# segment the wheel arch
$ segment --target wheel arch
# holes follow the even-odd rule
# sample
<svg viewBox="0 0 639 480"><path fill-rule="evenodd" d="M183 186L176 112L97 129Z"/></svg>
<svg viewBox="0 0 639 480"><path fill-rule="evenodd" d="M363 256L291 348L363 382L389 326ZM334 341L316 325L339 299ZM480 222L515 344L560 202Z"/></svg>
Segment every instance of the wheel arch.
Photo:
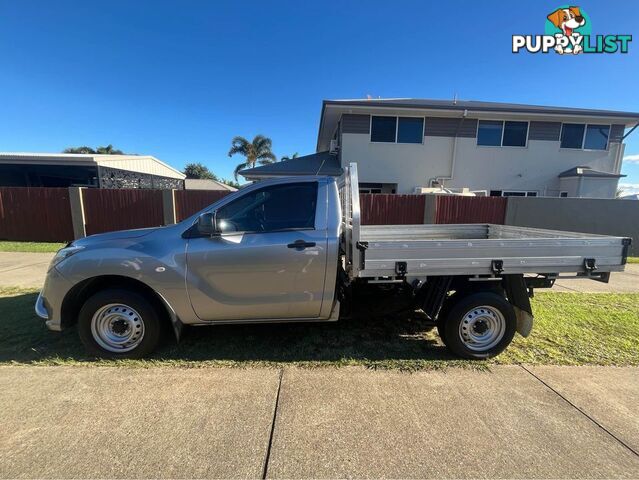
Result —
<svg viewBox="0 0 639 480"><path fill-rule="evenodd" d="M86 279L78 283L68 291L62 302L61 309L61 323L63 328L73 325L77 322L79 312L86 300L99 291L109 288L122 288L138 292L146 297L152 304L164 321L170 322L178 341L182 328L182 323L169 303L163 296L142 281L129 277L118 275L102 275Z"/></svg>

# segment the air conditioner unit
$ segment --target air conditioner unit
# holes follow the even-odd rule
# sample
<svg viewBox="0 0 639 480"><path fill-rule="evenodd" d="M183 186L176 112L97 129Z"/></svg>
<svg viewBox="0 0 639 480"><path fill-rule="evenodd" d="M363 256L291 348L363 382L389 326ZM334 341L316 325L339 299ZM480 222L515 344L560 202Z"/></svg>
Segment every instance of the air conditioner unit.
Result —
<svg viewBox="0 0 639 480"><path fill-rule="evenodd" d="M332 139L330 142L329 151L330 154L337 154L339 150L339 147L338 142L336 139Z"/></svg>

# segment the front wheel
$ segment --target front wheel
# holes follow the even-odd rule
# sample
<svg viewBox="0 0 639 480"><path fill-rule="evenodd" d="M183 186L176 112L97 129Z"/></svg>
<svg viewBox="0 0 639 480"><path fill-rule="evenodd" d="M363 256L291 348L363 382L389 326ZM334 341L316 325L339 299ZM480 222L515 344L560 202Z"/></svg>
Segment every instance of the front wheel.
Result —
<svg viewBox="0 0 639 480"><path fill-rule="evenodd" d="M512 305L502 296L493 292L478 292L462 298L451 308L443 320L442 330L443 335L442 340L452 352L464 358L473 359L484 359L493 357L499 354L509 345L513 338L516 330L516 316Z"/></svg>
<svg viewBox="0 0 639 480"><path fill-rule="evenodd" d="M85 347L90 354L100 357L113 358L140 358L152 352L158 346L161 336L161 320L152 304L142 295L138 293L119 289L107 289L99 292L90 297L84 304L79 312L78 326L80 338Z"/></svg>

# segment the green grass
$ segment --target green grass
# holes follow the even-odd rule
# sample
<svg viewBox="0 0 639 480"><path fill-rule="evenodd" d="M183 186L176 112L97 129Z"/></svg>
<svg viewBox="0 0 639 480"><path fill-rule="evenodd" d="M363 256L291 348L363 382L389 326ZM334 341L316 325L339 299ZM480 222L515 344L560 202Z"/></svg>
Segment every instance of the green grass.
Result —
<svg viewBox="0 0 639 480"><path fill-rule="evenodd" d="M2 241L0 241L0 252L55 252L66 245L64 243L31 242Z"/></svg>
<svg viewBox="0 0 639 480"><path fill-rule="evenodd" d="M32 311L37 295L36 291L14 288L0 289L0 364L33 364L40 365L77 364L149 367L158 366L194 367L209 366L236 366L240 367L296 365L307 367L358 365L370 368L408 370L432 369L453 366L470 366L474 368L486 368L493 364L622 365L639 365L639 294L540 293L533 300L536 322L531 336L525 339L517 335L509 348L498 357L488 362L469 362L453 358L442 345L434 331L428 331L424 321L397 317L353 319L321 324L287 324L202 327L185 328L180 345L171 339L150 359L118 361L93 360L85 355L74 328L60 332L49 332Z"/></svg>
<svg viewBox="0 0 639 480"><path fill-rule="evenodd" d="M634 264L639 264L639 257L628 257L627 259L627 263Z"/></svg>

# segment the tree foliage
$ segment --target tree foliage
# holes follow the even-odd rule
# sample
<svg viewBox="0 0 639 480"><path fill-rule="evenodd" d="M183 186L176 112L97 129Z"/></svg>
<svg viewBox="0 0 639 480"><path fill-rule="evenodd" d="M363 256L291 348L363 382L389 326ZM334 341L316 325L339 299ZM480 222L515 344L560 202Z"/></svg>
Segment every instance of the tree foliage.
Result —
<svg viewBox="0 0 639 480"><path fill-rule="evenodd" d="M183 173L186 175L186 179L207 179L218 180L218 177L212 172L206 166L201 163L190 163L185 166Z"/></svg>
<svg viewBox="0 0 639 480"><path fill-rule="evenodd" d="M299 156L298 152L296 152L289 156L285 156L281 158L281 161L286 161L295 159L299 157Z"/></svg>
<svg viewBox="0 0 639 480"><path fill-rule="evenodd" d="M100 146L95 149L87 146L71 147L64 149L62 153L83 154L96 154L117 155L121 155L125 153L119 149L115 149L112 144L110 144L106 146Z"/></svg>
<svg viewBox="0 0 639 480"><path fill-rule="evenodd" d="M222 178L220 181L225 184L232 187L239 189L241 186L239 183L239 182L232 180Z"/></svg>
<svg viewBox="0 0 639 480"><path fill-rule="evenodd" d="M272 151L272 140L262 135L256 135L250 143L245 137L237 136L232 139L232 145L227 156L231 157L237 153L245 157L245 161L236 166L234 172L234 176L237 181L239 171L248 168L253 168L256 164L263 165L273 163L277 160Z"/></svg>

